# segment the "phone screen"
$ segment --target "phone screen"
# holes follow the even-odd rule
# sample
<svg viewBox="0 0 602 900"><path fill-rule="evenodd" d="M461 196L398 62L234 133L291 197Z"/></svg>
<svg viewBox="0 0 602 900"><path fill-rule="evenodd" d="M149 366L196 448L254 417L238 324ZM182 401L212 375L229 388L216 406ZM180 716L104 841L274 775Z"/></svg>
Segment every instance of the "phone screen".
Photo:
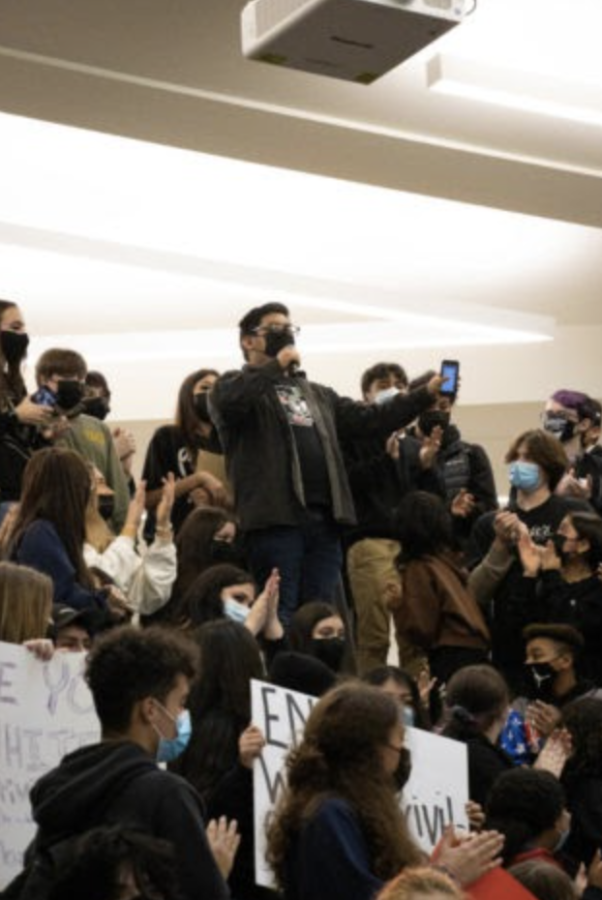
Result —
<svg viewBox="0 0 602 900"><path fill-rule="evenodd" d="M443 360L441 367L441 375L444 379L443 383L440 389L440 393L447 395L456 395L458 386L459 363L457 361Z"/></svg>

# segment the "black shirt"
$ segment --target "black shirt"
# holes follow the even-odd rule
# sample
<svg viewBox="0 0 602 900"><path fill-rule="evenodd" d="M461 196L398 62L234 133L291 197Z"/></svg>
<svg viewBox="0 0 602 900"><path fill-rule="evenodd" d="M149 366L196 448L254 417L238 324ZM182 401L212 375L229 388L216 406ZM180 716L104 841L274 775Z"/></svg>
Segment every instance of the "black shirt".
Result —
<svg viewBox="0 0 602 900"><path fill-rule="evenodd" d="M520 689L522 682L523 644L521 638L521 631L525 624L521 587L523 574L518 556L496 589L491 610L492 655L493 663L501 669L513 688ZM534 542L543 545L555 534L564 516L575 508L588 509L588 504L551 494L541 505L529 510L524 510L517 506L513 508L520 520L525 523ZM481 516L474 525L467 556L471 568L478 564L488 551L494 538L493 523L497 512L489 512Z"/></svg>
<svg viewBox="0 0 602 900"><path fill-rule="evenodd" d="M323 447L311 412L302 392L300 385L295 381L288 379L275 384L275 389L291 428L297 451L301 472L306 505L310 507L315 506L330 507L331 503L330 485Z"/></svg>
<svg viewBox="0 0 602 900"><path fill-rule="evenodd" d="M148 447L141 479L146 480L148 492L163 487L163 479L172 471L177 480L190 476L196 471L196 462L186 444L182 431L175 424L159 427L152 437ZM175 499L171 517L174 532L177 533L190 511L194 508L188 495L185 494ZM197 450L203 449L215 453L222 453L217 433L213 430L207 439L199 437ZM153 539L155 528L155 510L148 513L144 531L145 540L149 541Z"/></svg>

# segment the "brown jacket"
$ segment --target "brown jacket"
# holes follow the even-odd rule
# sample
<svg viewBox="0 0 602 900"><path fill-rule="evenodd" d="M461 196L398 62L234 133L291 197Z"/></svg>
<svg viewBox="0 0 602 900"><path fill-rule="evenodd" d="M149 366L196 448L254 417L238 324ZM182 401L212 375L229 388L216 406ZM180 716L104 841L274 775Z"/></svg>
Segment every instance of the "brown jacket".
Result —
<svg viewBox="0 0 602 900"><path fill-rule="evenodd" d="M407 637L409 641L429 651L439 647L456 647L488 649L490 641L489 631L475 599L467 586L468 573L456 562L452 554L443 554L437 557L429 556L407 563L401 572L401 593L392 610L397 629Z"/></svg>

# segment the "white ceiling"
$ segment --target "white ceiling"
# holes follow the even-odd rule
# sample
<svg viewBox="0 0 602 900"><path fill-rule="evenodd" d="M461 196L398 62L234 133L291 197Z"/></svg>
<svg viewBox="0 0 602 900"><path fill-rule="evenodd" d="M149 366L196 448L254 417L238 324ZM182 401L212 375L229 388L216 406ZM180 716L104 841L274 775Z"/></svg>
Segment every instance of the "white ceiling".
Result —
<svg viewBox="0 0 602 900"><path fill-rule="evenodd" d="M40 347L67 341L85 351L90 363L125 381L128 360L171 360L170 366L145 367L145 381L167 379L168 391L154 390L159 416L171 411L174 383L196 363L238 364L234 325L246 308L270 298L289 301L317 373L341 389L353 390L360 365L397 350L418 367L445 351L489 362L490 376L462 382L467 401L500 400L496 350L483 357L462 348L499 341L519 345L526 333L555 339L555 348L537 350L542 367L558 361L584 330L602 336L602 128L441 95L428 89L427 74L433 58L480 72L493 69L504 78L581 90L602 91L602 4L597 0L558 0L480 0L476 13L446 37L368 88L243 60L239 46L240 0L102 0L0 0L0 295L19 299ZM576 375L586 389L596 391L597 357L582 353ZM535 392L555 375L540 373L530 389ZM144 414L124 399L122 415ZM334 348L340 361L327 368Z"/></svg>

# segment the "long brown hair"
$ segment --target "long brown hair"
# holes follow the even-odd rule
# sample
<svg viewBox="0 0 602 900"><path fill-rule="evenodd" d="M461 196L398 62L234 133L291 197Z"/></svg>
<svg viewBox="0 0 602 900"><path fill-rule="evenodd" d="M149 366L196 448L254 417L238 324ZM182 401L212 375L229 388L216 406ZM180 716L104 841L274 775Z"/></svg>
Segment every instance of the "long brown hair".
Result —
<svg viewBox="0 0 602 900"><path fill-rule="evenodd" d="M27 529L36 521L42 519L52 523L76 572L76 578L84 587L93 588L93 580L83 558L86 513L91 491L91 478L87 465L77 453L66 448L52 447L37 451L28 462L24 472L21 500L9 541L9 554L14 555Z"/></svg>
<svg viewBox="0 0 602 900"><path fill-rule="evenodd" d="M392 729L399 724L399 709L394 699L378 689L358 682L347 682L326 694L316 705L309 716L301 744L289 754L287 761L287 785L268 828L268 845L267 858L280 886L284 886L287 858L304 825L318 810L323 801L335 797L347 801L357 817L369 850L373 874L383 880L392 879L405 865L417 865L424 861L423 855L410 836L396 796L393 778L387 774L380 760L380 750L389 743Z"/></svg>
<svg viewBox="0 0 602 900"><path fill-rule="evenodd" d="M175 423L182 433L185 444L193 460L195 460L200 444L200 440L204 435L203 425L195 409L193 396L194 386L208 375L213 375L217 378L219 373L215 369L204 368L193 372L185 378L180 387L178 394Z"/></svg>
<svg viewBox="0 0 602 900"><path fill-rule="evenodd" d="M49 577L28 567L8 562L0 562L0 640L9 643L20 644L28 640L45 637L52 612L53 584Z"/></svg>
<svg viewBox="0 0 602 900"><path fill-rule="evenodd" d="M192 722L192 737L185 752L171 768L185 777L206 800L217 782L237 764L239 755L238 743L241 732L250 724L251 716L250 679L263 679L265 674L259 645L249 630L242 625L225 619L205 623L195 631L194 638L200 649L200 666L198 676L191 689L188 701Z"/></svg>
<svg viewBox="0 0 602 900"><path fill-rule="evenodd" d="M229 522L235 522L235 518L221 507L214 507L198 506L187 517L176 537L177 565L177 578L172 590L173 599L183 596L197 576L211 566L214 561L211 556L211 545L215 534L225 525Z"/></svg>
<svg viewBox="0 0 602 900"><path fill-rule="evenodd" d="M21 361L9 364L4 356L0 341L0 410L6 409L10 404L14 405L18 405L25 396L27 392L23 377L21 373ZM13 301L3 300L0 299L0 324L7 310L16 308L17 304Z"/></svg>

